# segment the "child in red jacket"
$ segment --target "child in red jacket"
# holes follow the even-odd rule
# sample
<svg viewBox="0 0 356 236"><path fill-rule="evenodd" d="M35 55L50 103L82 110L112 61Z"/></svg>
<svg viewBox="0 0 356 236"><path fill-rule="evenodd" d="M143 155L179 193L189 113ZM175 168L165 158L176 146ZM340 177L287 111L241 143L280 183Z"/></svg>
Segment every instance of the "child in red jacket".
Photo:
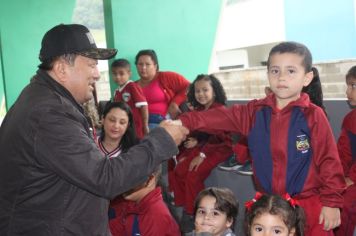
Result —
<svg viewBox="0 0 356 236"><path fill-rule="evenodd" d="M221 132L214 134L209 134L201 132L195 132L185 141L184 146L177 157L177 163L173 171L169 172L170 188L174 193L175 206L183 206L184 210L188 215L193 216L194 210L194 201L199 192L205 188L204 181L209 175L212 169L232 155L232 149L231 134L227 132ZM187 97L194 109L200 112L206 110L218 107L223 107L226 103L226 97L225 92L219 80L212 75L200 74L190 86Z"/></svg>
<svg viewBox="0 0 356 236"><path fill-rule="evenodd" d="M346 80L347 88L346 93L349 105L353 110L346 115L344 119L342 124L342 128L340 136L338 140L338 149L345 175L345 179L347 187L344 196L345 201L341 216L342 221L341 222L340 228L336 230L336 235L341 236L348 235L352 235L355 229L356 225L356 155L356 87L356 66L353 66L348 72L346 76Z"/></svg>
<svg viewBox="0 0 356 236"><path fill-rule="evenodd" d="M307 220L306 235L332 235L332 229L340 225L340 209L343 205L343 198L342 193L345 188L345 182L343 172L336 145L329 123L322 109L311 103L307 94L301 92L303 87L308 85L313 78L312 63L312 57L310 52L303 44L292 42L283 42L273 47L270 52L267 63L268 76L270 87L273 93L261 100L254 100L245 105L235 105L230 108L222 107L203 112L190 112L179 117L182 124L190 130L202 130L208 132L227 131L239 133L248 137L248 145L252 159L253 170L257 188L265 193L282 194L288 193L299 201L306 213Z"/></svg>
<svg viewBox="0 0 356 236"><path fill-rule="evenodd" d="M133 235L156 236L180 236L179 227L170 213L162 198L161 189L156 185L161 172L161 167L159 166L151 176L142 184L123 194L121 199L118 199L112 204L115 209L115 218L109 221L110 230L113 236Z"/></svg>
<svg viewBox="0 0 356 236"><path fill-rule="evenodd" d="M115 91L114 98L115 102L121 101L127 103L131 109L135 126L135 130L138 138L141 139L149 132L148 125L148 104L145 96L143 92L141 87L136 83L130 80L131 74L131 67L129 62L125 59L116 59L111 65L111 70L114 82L119 86Z"/></svg>

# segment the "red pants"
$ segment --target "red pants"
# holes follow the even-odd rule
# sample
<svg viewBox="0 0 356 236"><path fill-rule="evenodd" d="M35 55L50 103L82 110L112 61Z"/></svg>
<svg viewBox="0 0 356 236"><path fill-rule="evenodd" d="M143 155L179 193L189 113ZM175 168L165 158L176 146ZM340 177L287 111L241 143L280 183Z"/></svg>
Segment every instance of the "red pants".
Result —
<svg viewBox="0 0 356 236"><path fill-rule="evenodd" d="M198 156L200 151L199 148L194 148L192 149L188 149L181 153L177 158L178 162L174 170L169 173L169 178L170 188L174 193L175 204L178 206L183 206L187 213L193 215L194 211L194 201L199 192L205 188L204 183L205 180L209 175L212 169L216 167L219 163L223 161L232 154L232 150L227 150L226 153L213 154L209 153L205 153L207 157L199 166L197 170L189 171L189 166L192 160L197 156Z"/></svg>
<svg viewBox="0 0 356 236"><path fill-rule="evenodd" d="M321 211L322 206L320 200L319 196L313 196L308 198L302 199L298 199L298 201L304 210L306 217L306 219L305 236L332 236L334 235L332 230L327 231L323 230L323 223L319 225L319 218Z"/></svg>
<svg viewBox="0 0 356 236"><path fill-rule="evenodd" d="M335 235L340 236L352 236L356 226L356 184L353 184L347 188L343 196L344 196L344 206L341 213L341 224L339 228L335 230Z"/></svg>

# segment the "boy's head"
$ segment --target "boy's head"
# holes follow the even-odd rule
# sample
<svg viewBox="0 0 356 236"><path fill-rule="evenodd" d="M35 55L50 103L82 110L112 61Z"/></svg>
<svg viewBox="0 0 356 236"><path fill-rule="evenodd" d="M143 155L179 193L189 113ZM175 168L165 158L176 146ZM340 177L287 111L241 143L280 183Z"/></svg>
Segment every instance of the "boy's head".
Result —
<svg viewBox="0 0 356 236"><path fill-rule="evenodd" d="M155 169L153 173L149 176L148 177L145 182L124 193L122 195L125 200L134 201L134 202L138 202L155 189L159 181L161 174L161 165L160 165L155 168Z"/></svg>
<svg viewBox="0 0 356 236"><path fill-rule="evenodd" d="M311 53L308 48L304 45L300 43L294 42L282 42L272 48L269 54L267 62L267 70L270 66L271 61L271 57L275 54L280 54L289 53L299 55L302 59L302 64L304 68L306 73L311 71L312 69L312 57Z"/></svg>
<svg viewBox="0 0 356 236"><path fill-rule="evenodd" d="M124 85L130 78L131 76L131 67L129 61L125 59L116 59L111 65L111 70L113 77L114 82L116 83L120 86Z"/></svg>
<svg viewBox="0 0 356 236"><path fill-rule="evenodd" d="M268 76L270 87L276 98L278 108L282 109L291 102L297 100L300 96L303 87L308 85L313 80L312 61L312 57L310 52L307 47L299 43L293 42L282 42L271 49L267 62Z"/></svg>
<svg viewBox="0 0 356 236"><path fill-rule="evenodd" d="M346 75L346 82L347 86L346 93L349 105L353 108L356 108L356 66L354 66L350 68Z"/></svg>
<svg viewBox="0 0 356 236"><path fill-rule="evenodd" d="M227 229L229 228L233 228L238 212L238 203L232 191L226 188L221 188L212 187L204 189L200 192L195 201L194 211L195 217L195 230L198 232L209 232L215 235L219 235Z"/></svg>

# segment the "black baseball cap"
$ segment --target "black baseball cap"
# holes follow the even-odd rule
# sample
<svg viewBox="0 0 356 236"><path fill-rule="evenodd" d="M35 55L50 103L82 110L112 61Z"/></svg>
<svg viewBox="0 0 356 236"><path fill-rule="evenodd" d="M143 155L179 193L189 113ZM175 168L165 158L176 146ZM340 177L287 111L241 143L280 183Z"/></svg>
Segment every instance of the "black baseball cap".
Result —
<svg viewBox="0 0 356 236"><path fill-rule="evenodd" d="M42 62L49 59L63 55L68 54L78 54L90 58L94 59L103 60L109 59L115 56L118 50L112 49L97 48L94 39L89 31L85 26L78 24L60 24L47 31L42 40L40 53L39 58Z"/></svg>

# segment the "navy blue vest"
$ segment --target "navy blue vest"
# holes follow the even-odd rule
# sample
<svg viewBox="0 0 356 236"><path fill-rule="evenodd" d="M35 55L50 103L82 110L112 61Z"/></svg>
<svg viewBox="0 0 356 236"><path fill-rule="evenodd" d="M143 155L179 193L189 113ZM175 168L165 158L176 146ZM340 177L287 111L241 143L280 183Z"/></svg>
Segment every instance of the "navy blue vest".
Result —
<svg viewBox="0 0 356 236"><path fill-rule="evenodd" d="M141 235L140 232L139 228L138 215L135 214L134 216L134 220L132 230L132 236L139 236Z"/></svg>
<svg viewBox="0 0 356 236"><path fill-rule="evenodd" d="M354 163L356 160L356 134L351 133L353 132L348 131L347 133L350 141L351 150L352 160Z"/></svg>
<svg viewBox="0 0 356 236"><path fill-rule="evenodd" d="M294 107L291 115L288 133L288 154L286 182L286 191L292 196L301 192L307 177L312 159L312 153L310 131L304 114L299 107ZM255 124L251 130L248 137L248 144L252 158L256 178L265 192L272 193L272 181L279 181L272 179L273 173L273 168L272 155L270 145L270 125L272 110L270 107L266 107L256 112Z"/></svg>

